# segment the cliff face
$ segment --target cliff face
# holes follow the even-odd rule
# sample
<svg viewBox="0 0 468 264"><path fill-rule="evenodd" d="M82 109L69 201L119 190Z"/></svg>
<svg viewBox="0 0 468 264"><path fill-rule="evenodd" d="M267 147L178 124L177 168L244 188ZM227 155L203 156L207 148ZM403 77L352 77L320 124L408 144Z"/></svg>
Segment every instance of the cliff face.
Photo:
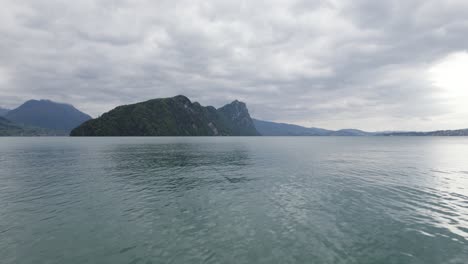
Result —
<svg viewBox="0 0 468 264"><path fill-rule="evenodd" d="M236 100L231 103L224 106L218 109L218 112L227 119L226 123L229 127L232 135L241 136L256 136L260 135L256 129L252 119L251 118L245 103Z"/></svg>
<svg viewBox="0 0 468 264"><path fill-rule="evenodd" d="M72 131L70 136L243 136L258 135L249 114L245 104L237 101L218 109L210 106L204 107L197 102L193 103L185 96L180 95L175 97L169 98L155 99L135 104L120 106L109 112L104 114L100 117L86 122Z"/></svg>

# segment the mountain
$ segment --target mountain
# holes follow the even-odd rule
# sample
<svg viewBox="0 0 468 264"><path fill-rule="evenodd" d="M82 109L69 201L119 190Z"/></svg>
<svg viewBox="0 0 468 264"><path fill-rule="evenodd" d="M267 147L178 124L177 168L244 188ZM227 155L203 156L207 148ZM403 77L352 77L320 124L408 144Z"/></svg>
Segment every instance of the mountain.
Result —
<svg viewBox="0 0 468 264"><path fill-rule="evenodd" d="M372 136L377 134L370 132L354 129L340 129L342 130L333 131L333 132L328 135L331 136Z"/></svg>
<svg viewBox="0 0 468 264"><path fill-rule="evenodd" d="M10 110L9 109L5 109L0 107L0 116L3 116L7 114Z"/></svg>
<svg viewBox="0 0 468 264"><path fill-rule="evenodd" d="M324 129L316 128L308 128L296 125L289 124L283 123L278 123L253 119L255 126L260 134L264 136L327 136L334 131Z"/></svg>
<svg viewBox="0 0 468 264"><path fill-rule="evenodd" d="M58 103L48 100L29 100L17 108L8 112L5 117L13 122L24 125L68 132L91 118L89 115L81 112L71 105L68 104Z"/></svg>
<svg viewBox="0 0 468 264"><path fill-rule="evenodd" d="M308 128L296 125L282 123L278 123L253 119L255 125L260 134L264 136L468 136L468 129L452 130L445 130L426 132L398 131L376 132L370 132L354 129L344 129L335 131L317 128Z"/></svg>
<svg viewBox="0 0 468 264"><path fill-rule="evenodd" d="M468 136L468 129L462 129L458 130L443 130L427 132L398 132L384 133L380 135L387 136Z"/></svg>
<svg viewBox="0 0 468 264"><path fill-rule="evenodd" d="M278 123L253 119L256 127L260 134L264 136L370 136L375 134L355 129L344 129L336 131L318 128L309 128L296 125L289 124L283 123Z"/></svg>
<svg viewBox="0 0 468 264"><path fill-rule="evenodd" d="M20 133L22 130L23 129L19 126L14 124L10 121L3 117L0 117L0 136L8 136L14 134Z"/></svg>
<svg viewBox="0 0 468 264"><path fill-rule="evenodd" d="M56 131L43 128L32 127L16 124L7 119L3 117L0 117L0 136L56 136L60 135L62 136L67 135L62 131Z"/></svg>
<svg viewBox="0 0 468 264"><path fill-rule="evenodd" d="M227 122L223 122L231 132L229 133L232 135L238 135L253 136L260 135L257 130L250 116L247 108L245 103L236 100L220 108L216 111L224 117L222 118L227 118Z"/></svg>
<svg viewBox="0 0 468 264"><path fill-rule="evenodd" d="M71 136L254 136L259 135L251 119L245 104L237 100L218 109L211 106L204 107L196 102L192 103L187 97L181 95L170 98L160 98L134 104L120 106L102 115L101 117L88 121L71 131Z"/></svg>

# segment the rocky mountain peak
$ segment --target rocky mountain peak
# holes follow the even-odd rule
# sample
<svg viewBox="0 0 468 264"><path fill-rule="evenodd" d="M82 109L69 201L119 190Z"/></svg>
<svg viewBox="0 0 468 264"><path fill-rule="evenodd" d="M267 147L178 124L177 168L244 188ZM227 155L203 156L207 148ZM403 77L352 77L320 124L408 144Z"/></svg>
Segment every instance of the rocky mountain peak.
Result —
<svg viewBox="0 0 468 264"><path fill-rule="evenodd" d="M245 103L237 100L236 100L232 102L231 103L224 106L219 109L218 110L223 112L233 120L248 117L250 120L250 116L247 107Z"/></svg>
<svg viewBox="0 0 468 264"><path fill-rule="evenodd" d="M218 109L218 111L224 114L228 118L229 118L232 123L236 125L236 127L241 129L236 133L243 134L242 130L250 131L251 135L259 135L251 118L245 103L237 100L236 100Z"/></svg>

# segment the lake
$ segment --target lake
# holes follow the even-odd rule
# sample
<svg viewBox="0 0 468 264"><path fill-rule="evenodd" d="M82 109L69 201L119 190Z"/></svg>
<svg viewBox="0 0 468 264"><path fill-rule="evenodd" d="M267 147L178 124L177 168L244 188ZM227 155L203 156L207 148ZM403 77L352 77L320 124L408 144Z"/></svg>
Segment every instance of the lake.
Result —
<svg viewBox="0 0 468 264"><path fill-rule="evenodd" d="M462 137L220 137L184 138L52 138L0 138L0 262L28 264L47 263L143 263L452 263L468 263L468 138Z"/></svg>

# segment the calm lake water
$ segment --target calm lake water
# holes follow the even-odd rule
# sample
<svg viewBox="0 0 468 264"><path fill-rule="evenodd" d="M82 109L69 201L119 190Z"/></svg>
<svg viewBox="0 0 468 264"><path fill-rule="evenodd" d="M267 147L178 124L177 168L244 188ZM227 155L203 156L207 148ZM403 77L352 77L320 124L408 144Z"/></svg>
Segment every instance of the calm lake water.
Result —
<svg viewBox="0 0 468 264"><path fill-rule="evenodd" d="M0 262L28 264L49 263L72 264L81 263L383 263L468 263L468 138L366 137L251 137L219 137L215 138L0 138Z"/></svg>

